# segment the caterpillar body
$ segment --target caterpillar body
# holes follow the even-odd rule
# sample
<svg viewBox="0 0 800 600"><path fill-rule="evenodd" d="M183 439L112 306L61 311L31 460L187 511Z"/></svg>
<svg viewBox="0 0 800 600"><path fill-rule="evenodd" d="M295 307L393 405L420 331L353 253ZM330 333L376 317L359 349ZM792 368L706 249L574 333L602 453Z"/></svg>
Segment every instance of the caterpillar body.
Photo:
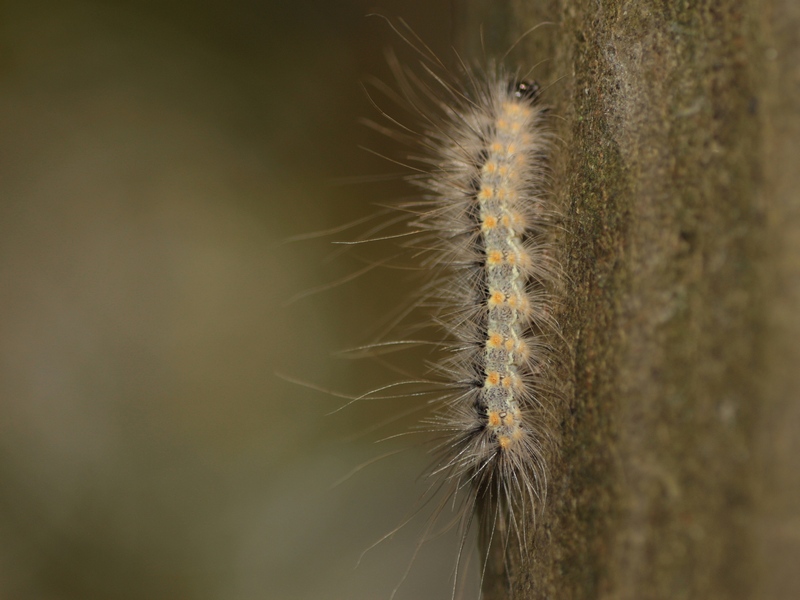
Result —
<svg viewBox="0 0 800 600"><path fill-rule="evenodd" d="M414 313L436 331L434 356L426 378L413 382L430 394L431 413L420 426L435 436L430 490L445 491L432 520L449 505L459 513L461 542L455 569L455 582L469 531L479 513L485 555L481 569L485 572L488 553L493 544L501 544L504 557L514 548L524 555L528 550L528 527L543 504L546 488L547 460L553 444L547 421L552 394L548 382L554 360L551 341L558 335L552 301L560 270L551 252L555 213L547 194L546 158L552 142L538 84L497 67L479 71L462 66L460 74L450 74L417 37L412 41L400 34L422 57L421 75L390 58L401 94L381 88L416 118L416 124L406 124L382 111L392 126L374 125L378 130L417 149L401 161L414 171L407 179L421 192L417 198L396 205L409 228L401 236L423 274L414 304Z"/></svg>

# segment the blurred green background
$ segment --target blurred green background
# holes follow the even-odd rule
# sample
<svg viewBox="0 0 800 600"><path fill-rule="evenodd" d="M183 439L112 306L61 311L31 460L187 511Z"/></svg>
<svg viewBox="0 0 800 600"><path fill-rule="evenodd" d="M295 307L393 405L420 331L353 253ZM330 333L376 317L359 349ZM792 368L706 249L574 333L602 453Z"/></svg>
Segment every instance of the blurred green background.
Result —
<svg viewBox="0 0 800 600"><path fill-rule="evenodd" d="M199 0L17 1L3 4L0 45L0 413L0 599L115 599L388 598L411 560L423 526L413 524L367 553L356 569L360 553L403 520L426 484L415 480L429 459L421 447L370 465L334 487L352 468L409 442L373 443L383 435L367 429L403 406L364 402L327 417L343 400L278 379L277 372L345 393L361 393L382 380L364 362L337 360L334 351L365 342L365 331L385 314L387 299L359 282L285 304L295 294L347 275L357 263L334 260L330 237L287 245L290 236L346 224L405 191L389 185L343 184L340 179L399 171L357 147L362 144L382 152L381 141L356 122L375 113L359 84L368 74L390 81L382 50L398 43L381 21L364 17L369 12L403 16L438 51L448 48L453 6L446 0L425 2ZM396 598L449 598L456 540L445 536L424 546ZM382 292L398 297L388 282Z"/></svg>

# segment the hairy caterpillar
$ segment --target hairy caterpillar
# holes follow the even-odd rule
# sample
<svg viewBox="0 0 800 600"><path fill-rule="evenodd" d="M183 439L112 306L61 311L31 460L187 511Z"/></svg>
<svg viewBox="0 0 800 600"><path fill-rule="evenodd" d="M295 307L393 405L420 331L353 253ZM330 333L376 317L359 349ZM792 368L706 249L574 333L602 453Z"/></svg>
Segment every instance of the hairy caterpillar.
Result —
<svg viewBox="0 0 800 600"><path fill-rule="evenodd" d="M480 70L461 65L456 74L448 72L441 61L403 24L404 30L394 29L421 57L420 70L409 69L390 59L400 93L378 83L378 89L412 116L407 122L380 110L390 125L372 124L374 128L415 150L398 162L413 171L406 179L419 191L416 198L393 205L399 216L352 244L399 238L421 273L412 305L402 314L406 320L418 320L421 329L433 331L428 340L404 340L408 343L429 343L434 347L425 377L395 384L412 387L409 395L428 394L431 414L422 420L420 428L434 437L428 501L438 493L430 524L449 506L455 511L461 539L455 570L456 581L468 532L479 513L485 554L480 569L485 570L489 549L499 543L504 557L513 551L528 553L528 527L545 499L548 454L552 445L547 420L551 393L547 382L553 361L551 343L558 329L553 316L553 293L559 272L551 247L555 211L548 201L546 159L551 140L538 84L498 66ZM379 354L401 341L377 341L366 349ZM386 387L359 397L365 399L382 397Z"/></svg>

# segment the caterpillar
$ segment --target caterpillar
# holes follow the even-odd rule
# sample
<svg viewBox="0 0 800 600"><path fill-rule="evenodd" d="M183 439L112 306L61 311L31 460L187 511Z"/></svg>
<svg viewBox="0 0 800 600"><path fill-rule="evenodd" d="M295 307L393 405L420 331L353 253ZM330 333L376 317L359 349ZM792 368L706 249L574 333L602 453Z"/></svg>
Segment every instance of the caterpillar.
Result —
<svg viewBox="0 0 800 600"><path fill-rule="evenodd" d="M416 385L415 393L429 394L430 414L421 421L420 429L433 437L430 495L440 494L431 523L449 506L455 511L461 539L455 566L454 588L469 532L479 516L484 572L491 548L498 543L505 558L514 550L524 556L529 551L529 526L543 505L546 493L547 459L554 445L547 420L553 392L549 384L554 359L551 341L559 334L554 312L554 292L561 272L551 249L557 212L547 194L547 157L551 147L547 108L542 104L540 85L499 65L476 70L459 60L459 69L453 74L402 21L403 30L391 26L421 58L417 70L402 66L393 55L389 58L399 91L379 84L377 88L412 116L409 123L379 109L389 124L370 123L375 129L415 149L397 162L412 170L406 179L417 191L415 198L393 205L405 229L398 234L362 239L356 242L399 238L421 273L417 290L405 317L413 313L432 334L433 353L422 378L397 385ZM379 342L369 347L375 350L398 342ZM379 397L377 391L361 398Z"/></svg>

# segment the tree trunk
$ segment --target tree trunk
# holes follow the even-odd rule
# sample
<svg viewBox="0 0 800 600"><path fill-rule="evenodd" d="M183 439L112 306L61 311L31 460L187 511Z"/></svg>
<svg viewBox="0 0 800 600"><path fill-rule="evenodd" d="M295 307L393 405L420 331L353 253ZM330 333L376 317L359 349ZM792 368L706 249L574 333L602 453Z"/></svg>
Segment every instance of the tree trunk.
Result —
<svg viewBox="0 0 800 600"><path fill-rule="evenodd" d="M561 315L566 368L559 376L568 391L556 408L561 449L552 462L546 508L536 522L529 558L487 578L485 598L744 599L800 598L800 189L800 5L796 0L679 2L570 0L522 0L476 6L463 26L464 32L482 29L491 55L535 24L552 22L523 38L517 48L528 65L540 63L533 75L545 85L559 139L552 158L554 192L565 217L560 245L566 277Z"/></svg>

